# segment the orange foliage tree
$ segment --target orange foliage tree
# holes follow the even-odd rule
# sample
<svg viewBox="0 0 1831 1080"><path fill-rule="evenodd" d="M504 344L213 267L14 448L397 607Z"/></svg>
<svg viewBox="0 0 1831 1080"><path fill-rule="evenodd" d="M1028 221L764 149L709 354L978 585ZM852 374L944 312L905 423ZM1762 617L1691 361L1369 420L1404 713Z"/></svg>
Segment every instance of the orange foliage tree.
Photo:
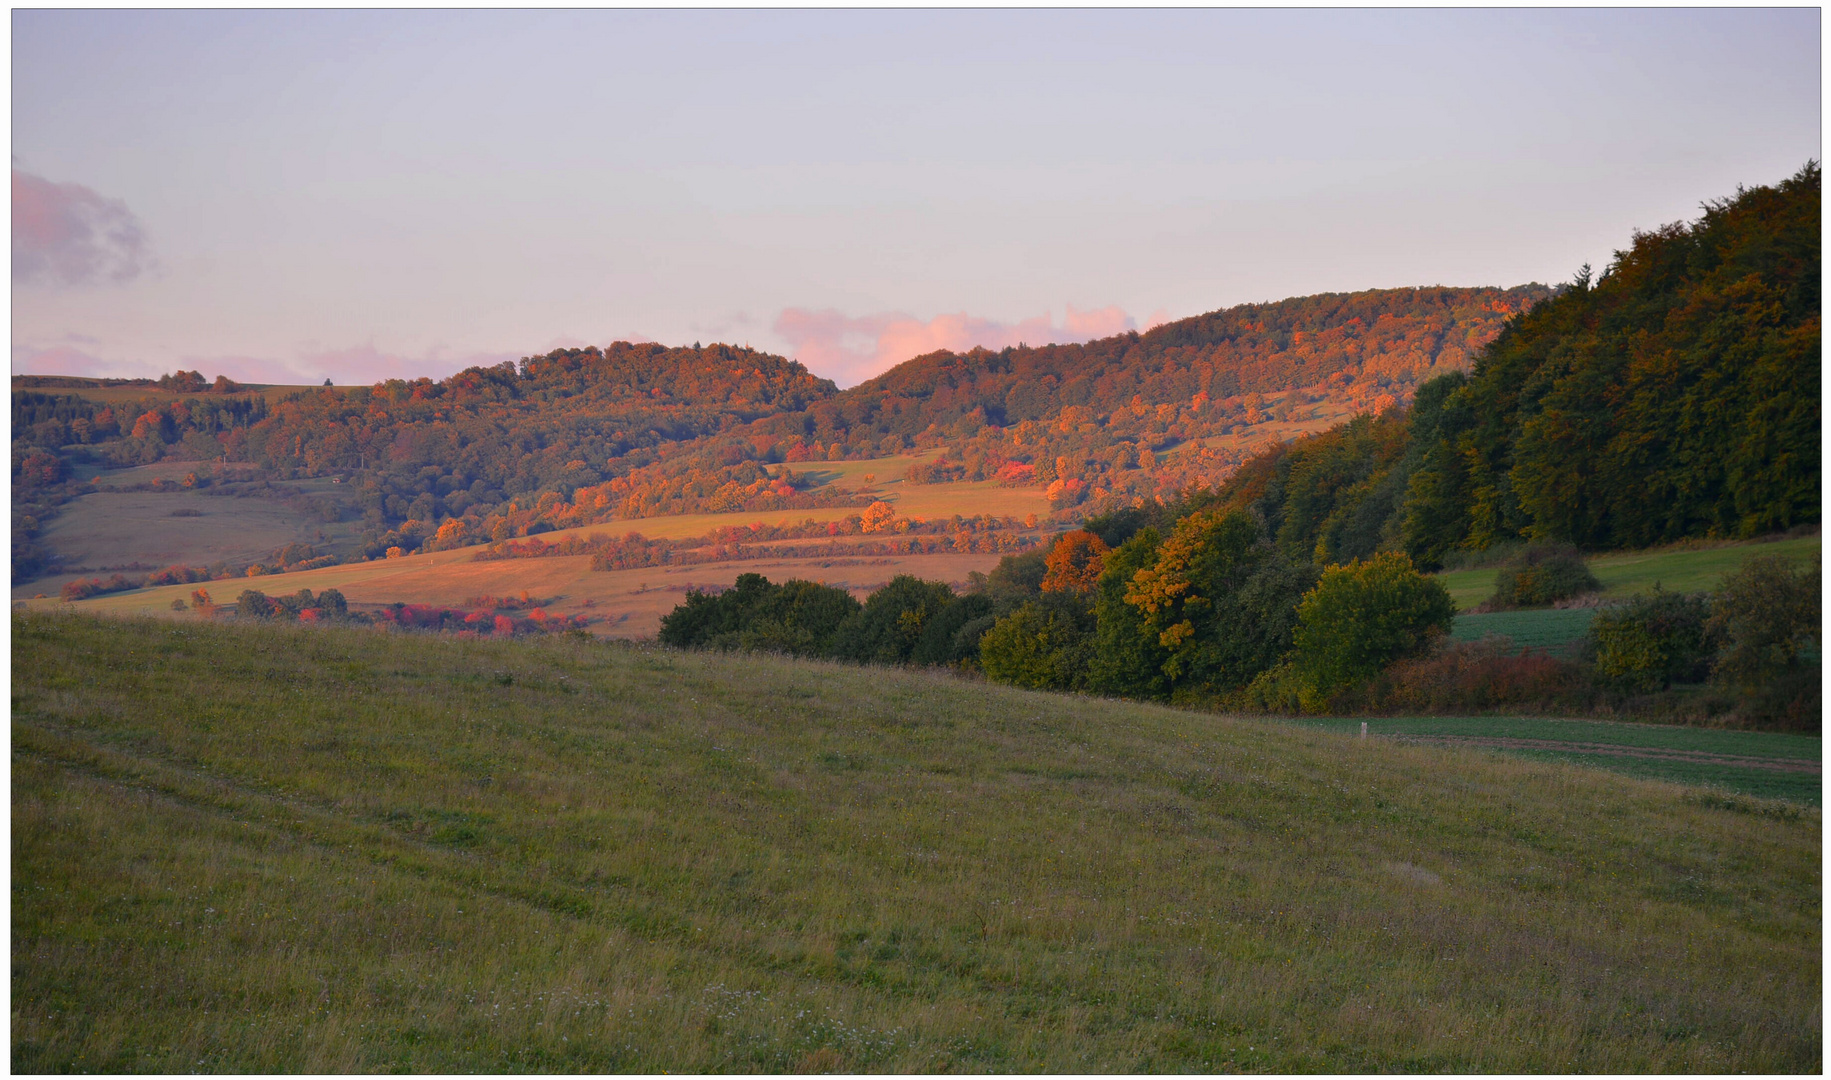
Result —
<svg viewBox="0 0 1831 1080"><path fill-rule="evenodd" d="M1042 590L1087 593L1094 589L1103 571L1110 548L1095 534L1084 529L1063 534L1045 558L1046 574L1041 584Z"/></svg>

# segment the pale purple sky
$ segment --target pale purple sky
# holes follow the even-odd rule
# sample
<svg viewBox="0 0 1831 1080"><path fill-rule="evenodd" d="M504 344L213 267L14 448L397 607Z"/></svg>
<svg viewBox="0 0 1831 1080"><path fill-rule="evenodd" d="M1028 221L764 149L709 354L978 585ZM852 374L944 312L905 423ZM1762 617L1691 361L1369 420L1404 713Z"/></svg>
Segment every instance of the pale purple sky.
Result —
<svg viewBox="0 0 1831 1080"><path fill-rule="evenodd" d="M1699 202L1786 177L1821 152L1821 30L1817 9L1617 10L235 12L13 11L13 372L151 376L183 366L251 381L371 382L622 338L747 344L793 356L845 386L931 348L1084 339L1245 302L1371 287L1556 283L1627 243L1631 230L1696 217Z"/></svg>

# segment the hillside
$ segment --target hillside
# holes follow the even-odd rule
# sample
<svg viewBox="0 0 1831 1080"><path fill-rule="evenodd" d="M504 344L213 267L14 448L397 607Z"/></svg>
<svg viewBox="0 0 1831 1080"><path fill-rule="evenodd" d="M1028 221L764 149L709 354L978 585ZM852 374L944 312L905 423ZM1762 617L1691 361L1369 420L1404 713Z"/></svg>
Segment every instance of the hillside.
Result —
<svg viewBox="0 0 1831 1080"><path fill-rule="evenodd" d="M1700 220L1639 234L1593 282L1587 270L1572 287L1509 322L1468 373L1449 373L1422 384L1409 411L1356 419L1313 436L1269 448L1226 480L1220 501L1255 510L1288 556L1337 563L1383 550L1404 550L1420 566L1436 568L1454 555L1527 540L1563 540L1592 551L1643 548L1690 538L1750 538L1820 521L1820 171L1814 162L1790 179L1709 204Z"/></svg>
<svg viewBox="0 0 1831 1080"><path fill-rule="evenodd" d="M361 522L361 541L340 546L338 555L375 558L393 546L415 551L450 524L449 541L511 537L599 522L710 512L771 512L863 505L803 470L811 463L945 453L908 477L919 483L976 482L1046 490L1053 507L1173 492L1217 480L1258 447L1401 401L1426 376L1463 367L1509 316L1551 294L1541 286L1515 288L1382 290L1244 306L1090 344L924 356L844 393L786 359L723 345L690 348L624 344L558 351L441 380L390 381L370 387L303 389L282 397L225 384L213 390L194 372L155 383L19 377L14 388L14 582L54 571L61 553L35 540L61 503L96 489L96 473L163 462L194 461L197 487L221 479L206 463L251 464L269 484L334 475L351 479L335 513Z"/></svg>
<svg viewBox="0 0 1831 1080"><path fill-rule="evenodd" d="M18 1071L716 1071L1813 1071L1822 1062L1819 814L1575 768L1118 702L1037 694L916 673L554 640L527 645L319 628L242 628L29 615L13 622L13 1068Z"/></svg>

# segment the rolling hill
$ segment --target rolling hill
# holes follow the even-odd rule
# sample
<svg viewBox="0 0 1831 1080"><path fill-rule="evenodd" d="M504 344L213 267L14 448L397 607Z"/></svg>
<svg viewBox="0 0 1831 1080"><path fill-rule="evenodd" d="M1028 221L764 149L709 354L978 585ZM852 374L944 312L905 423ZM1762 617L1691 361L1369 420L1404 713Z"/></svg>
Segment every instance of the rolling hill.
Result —
<svg viewBox="0 0 1831 1080"><path fill-rule="evenodd" d="M336 628L224 626L27 614L13 625L12 1067L18 1071L1155 1071L1814 1072L1822 1059L1819 813L1554 763L1113 701L1038 694L913 672L559 640L484 643Z"/></svg>

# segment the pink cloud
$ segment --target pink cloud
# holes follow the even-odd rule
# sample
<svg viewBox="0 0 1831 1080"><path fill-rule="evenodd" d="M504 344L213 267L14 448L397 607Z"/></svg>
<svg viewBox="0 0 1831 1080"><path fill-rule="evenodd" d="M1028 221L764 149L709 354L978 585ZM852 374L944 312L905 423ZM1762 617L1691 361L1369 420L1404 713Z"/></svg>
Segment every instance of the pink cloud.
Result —
<svg viewBox="0 0 1831 1080"><path fill-rule="evenodd" d="M55 183L15 168L12 172L12 271L15 284L72 286L127 282L151 267L153 260L139 220L121 200L105 198L87 187L73 183Z"/></svg>
<svg viewBox="0 0 1831 1080"><path fill-rule="evenodd" d="M1008 324L964 313L939 315L925 322L900 312L851 317L834 310L785 309L776 319L774 331L791 344L791 355L811 370L846 387L872 377L908 359L943 349L962 352L978 347L996 349L1022 344L1077 343L1134 330L1137 323L1116 305L1084 312L1068 305L1061 326L1047 314Z"/></svg>

